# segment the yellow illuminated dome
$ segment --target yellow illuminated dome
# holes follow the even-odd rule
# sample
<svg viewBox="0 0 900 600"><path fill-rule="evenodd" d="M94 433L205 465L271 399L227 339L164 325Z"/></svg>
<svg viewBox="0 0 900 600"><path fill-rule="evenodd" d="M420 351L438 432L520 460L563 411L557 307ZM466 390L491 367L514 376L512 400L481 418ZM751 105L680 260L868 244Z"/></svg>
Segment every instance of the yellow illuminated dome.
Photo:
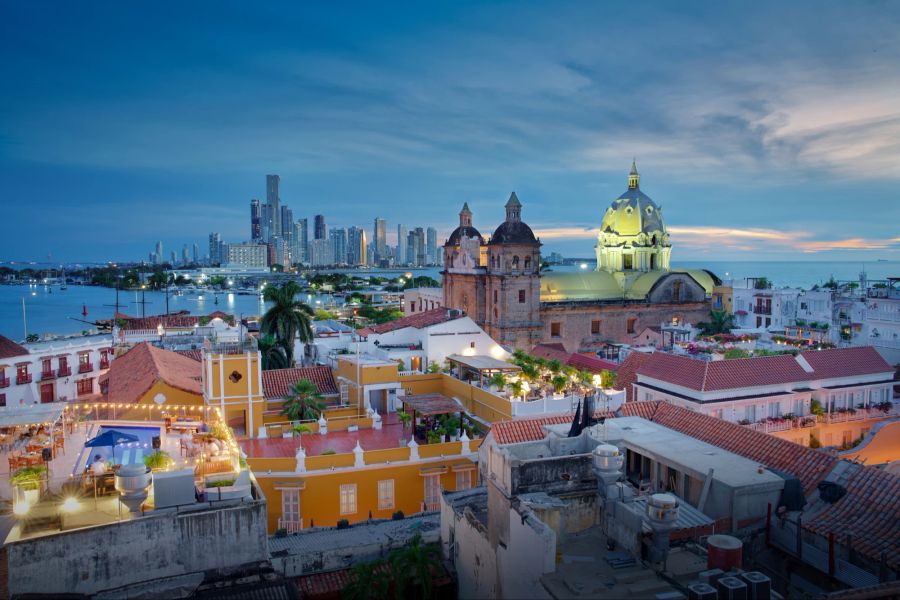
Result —
<svg viewBox="0 0 900 600"><path fill-rule="evenodd" d="M605 213L601 223L601 233L613 234L619 236L637 236L642 233L652 236L666 234L666 228L660 209L653 200L639 189L639 175L633 162L629 178L629 186L625 193L615 200Z"/></svg>

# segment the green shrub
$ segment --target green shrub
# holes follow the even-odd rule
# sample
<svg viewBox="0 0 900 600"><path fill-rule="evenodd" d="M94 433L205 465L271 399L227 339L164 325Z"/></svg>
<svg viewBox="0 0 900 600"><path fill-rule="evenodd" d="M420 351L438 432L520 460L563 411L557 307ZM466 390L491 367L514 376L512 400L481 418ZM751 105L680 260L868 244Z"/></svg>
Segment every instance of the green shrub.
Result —
<svg viewBox="0 0 900 600"><path fill-rule="evenodd" d="M341 519L337 521L336 528L339 529L347 529L351 526L350 525L349 521L346 519Z"/></svg>
<svg viewBox="0 0 900 600"><path fill-rule="evenodd" d="M208 488L214 488L227 487L231 486L235 483L235 479L225 479L221 480L218 480L210 482L205 486Z"/></svg>
<svg viewBox="0 0 900 600"><path fill-rule="evenodd" d="M19 468L10 478L10 484L17 486L31 488L36 488L40 482L46 470L45 465L37 465Z"/></svg>
<svg viewBox="0 0 900 600"><path fill-rule="evenodd" d="M172 462L170 455L166 452L161 450L156 450L143 458L143 462L146 467L155 471L167 469Z"/></svg>
<svg viewBox="0 0 900 600"><path fill-rule="evenodd" d="M322 452L321 451L321 455L335 455L336 453L337 452L333 449L327 449Z"/></svg>
<svg viewBox="0 0 900 600"><path fill-rule="evenodd" d="M392 520L403 520L405 516L403 512L403 511L398 510L392 514Z"/></svg>

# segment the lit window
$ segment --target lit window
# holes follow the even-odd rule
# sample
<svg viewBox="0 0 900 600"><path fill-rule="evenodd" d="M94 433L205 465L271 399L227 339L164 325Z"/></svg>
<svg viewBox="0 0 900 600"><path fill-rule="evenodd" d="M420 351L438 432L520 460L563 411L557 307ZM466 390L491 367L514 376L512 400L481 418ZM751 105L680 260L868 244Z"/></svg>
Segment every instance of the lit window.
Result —
<svg viewBox="0 0 900 600"><path fill-rule="evenodd" d="M395 501L394 498L394 480L383 480L378 482L378 506L379 510L393 509Z"/></svg>
<svg viewBox="0 0 900 600"><path fill-rule="evenodd" d="M340 515L351 515L357 513L357 488L356 484L344 484L340 486Z"/></svg>
<svg viewBox="0 0 900 600"><path fill-rule="evenodd" d="M472 487L471 478L472 470L467 470L465 471L460 471L456 473L456 491L468 490Z"/></svg>

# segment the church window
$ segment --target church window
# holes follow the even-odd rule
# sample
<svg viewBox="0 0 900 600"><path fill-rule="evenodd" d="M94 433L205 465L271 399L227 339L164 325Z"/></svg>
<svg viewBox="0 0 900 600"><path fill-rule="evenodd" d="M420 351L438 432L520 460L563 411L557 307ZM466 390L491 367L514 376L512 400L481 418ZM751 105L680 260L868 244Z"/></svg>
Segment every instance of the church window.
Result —
<svg viewBox="0 0 900 600"><path fill-rule="evenodd" d="M498 317L498 310L495 306L494 311L494 318L497 319Z"/></svg>
<svg viewBox="0 0 900 600"><path fill-rule="evenodd" d="M681 280L673 282L672 290L673 302L680 302L681 300L682 284Z"/></svg>
<svg viewBox="0 0 900 600"><path fill-rule="evenodd" d="M637 318L635 317L628 317L626 324L627 327L626 332L630 334L635 334L635 329Z"/></svg>
<svg viewBox="0 0 900 600"><path fill-rule="evenodd" d="M631 270L633 267L633 254L623 254L623 268L626 270Z"/></svg>
<svg viewBox="0 0 900 600"><path fill-rule="evenodd" d="M592 335L596 335L600 333L601 321L599 320L592 320L591 323L591 333Z"/></svg>
<svg viewBox="0 0 900 600"><path fill-rule="evenodd" d="M525 257L524 262L524 271L529 272L531 268L531 258L529 257Z"/></svg>
<svg viewBox="0 0 900 600"><path fill-rule="evenodd" d="M526 299L526 295L525 290L519 290L518 295L518 299L519 303L525 303Z"/></svg>
<svg viewBox="0 0 900 600"><path fill-rule="evenodd" d="M561 322L551 322L550 329L551 337L557 337L555 338L561 337Z"/></svg>
<svg viewBox="0 0 900 600"><path fill-rule="evenodd" d="M494 290L493 295L493 302L496 304L498 301L498 291L496 290Z"/></svg>
<svg viewBox="0 0 900 600"><path fill-rule="evenodd" d="M512 263L512 266L514 270L518 270L519 266L519 257L514 255Z"/></svg>

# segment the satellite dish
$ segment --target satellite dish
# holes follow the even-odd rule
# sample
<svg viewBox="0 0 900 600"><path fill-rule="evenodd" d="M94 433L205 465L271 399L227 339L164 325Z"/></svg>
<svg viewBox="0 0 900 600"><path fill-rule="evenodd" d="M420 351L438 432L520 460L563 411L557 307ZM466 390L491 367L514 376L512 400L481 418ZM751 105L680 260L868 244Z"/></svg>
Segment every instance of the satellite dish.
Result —
<svg viewBox="0 0 900 600"><path fill-rule="evenodd" d="M157 393L153 398L154 402L160 405L164 403L165 403L166 399L165 395L161 393Z"/></svg>

